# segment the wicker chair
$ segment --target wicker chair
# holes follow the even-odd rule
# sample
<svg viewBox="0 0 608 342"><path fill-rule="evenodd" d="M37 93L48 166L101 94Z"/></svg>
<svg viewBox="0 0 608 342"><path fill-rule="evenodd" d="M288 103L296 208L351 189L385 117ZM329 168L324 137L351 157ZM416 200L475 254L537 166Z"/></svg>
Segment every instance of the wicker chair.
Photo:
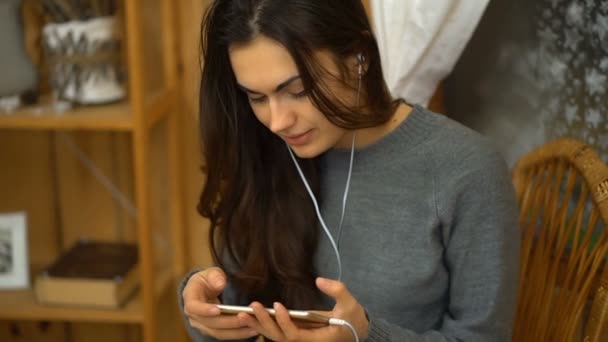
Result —
<svg viewBox="0 0 608 342"><path fill-rule="evenodd" d="M514 169L513 178L520 206L520 224L522 235L519 297L512 341L524 342L557 341L608 341L608 268L606 264L608 248L608 168L588 145L571 139L562 139L538 148L520 159Z"/></svg>

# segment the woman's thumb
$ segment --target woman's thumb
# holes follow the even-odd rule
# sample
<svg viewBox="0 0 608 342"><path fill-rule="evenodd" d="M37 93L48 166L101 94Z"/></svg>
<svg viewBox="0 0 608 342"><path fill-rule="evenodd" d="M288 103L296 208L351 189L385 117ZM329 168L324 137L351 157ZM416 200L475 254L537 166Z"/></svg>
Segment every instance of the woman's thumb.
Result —
<svg viewBox="0 0 608 342"><path fill-rule="evenodd" d="M325 278L319 277L316 280L316 284L320 291L333 298L339 301L346 299L350 294L347 288L342 282Z"/></svg>
<svg viewBox="0 0 608 342"><path fill-rule="evenodd" d="M216 267L209 269L208 277L209 283L209 284L213 286L214 289L222 289L225 287L226 277L224 273L221 269L220 269Z"/></svg>
<svg viewBox="0 0 608 342"><path fill-rule="evenodd" d="M208 268L199 275L204 285L206 294L208 298L217 297L224 289L226 285L226 275L221 269L216 267Z"/></svg>

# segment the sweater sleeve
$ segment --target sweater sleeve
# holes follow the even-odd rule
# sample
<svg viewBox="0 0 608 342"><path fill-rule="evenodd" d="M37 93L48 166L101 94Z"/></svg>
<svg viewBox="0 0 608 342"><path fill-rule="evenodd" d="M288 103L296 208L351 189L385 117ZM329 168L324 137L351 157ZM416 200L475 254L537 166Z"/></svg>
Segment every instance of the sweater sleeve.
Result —
<svg viewBox="0 0 608 342"><path fill-rule="evenodd" d="M212 337L205 335L197 329L191 326L187 317L184 312L183 291L190 277L201 270L197 269L188 273L182 280L178 289L178 301L186 329L190 337L192 342L217 342L221 341ZM237 300L238 296L236 290L228 283L224 291L221 295L223 303L238 305L247 305L246 303L242 303ZM255 342L256 337L249 338L251 339L235 340L242 342Z"/></svg>
<svg viewBox="0 0 608 342"><path fill-rule="evenodd" d="M436 179L436 205L441 224L441 233L444 245L444 263L450 274L447 308L440 325L435 331L415 332L383 320L380 313L369 313L370 325L367 341L373 342L388 341L414 342L423 341L510 341L516 300L520 238L517 226L517 206L509 173L503 160L497 153L474 153L450 168L435 173L444 179Z"/></svg>

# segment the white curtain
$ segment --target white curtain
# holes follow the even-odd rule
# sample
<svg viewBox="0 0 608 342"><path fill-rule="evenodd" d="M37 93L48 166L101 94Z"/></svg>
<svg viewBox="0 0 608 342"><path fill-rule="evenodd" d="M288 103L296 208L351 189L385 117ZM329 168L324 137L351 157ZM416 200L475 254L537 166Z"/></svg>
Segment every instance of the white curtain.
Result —
<svg viewBox="0 0 608 342"><path fill-rule="evenodd" d="M374 29L379 45L385 77L393 96L403 98L408 102L427 105L439 83L449 74L470 38L486 7L489 0L371 0Z"/></svg>

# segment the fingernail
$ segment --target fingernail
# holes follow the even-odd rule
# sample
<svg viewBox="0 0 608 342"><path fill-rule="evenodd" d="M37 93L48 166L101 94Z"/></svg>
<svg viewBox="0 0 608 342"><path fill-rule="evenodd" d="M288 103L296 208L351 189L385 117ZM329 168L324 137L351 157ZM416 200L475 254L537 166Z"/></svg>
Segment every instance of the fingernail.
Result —
<svg viewBox="0 0 608 342"><path fill-rule="evenodd" d="M252 337L258 335L258 332L255 330L250 330L249 332L249 336Z"/></svg>
<svg viewBox="0 0 608 342"><path fill-rule="evenodd" d="M279 305L279 303L278 302L274 302L273 305L273 307L276 311L278 309Z"/></svg>
<svg viewBox="0 0 608 342"><path fill-rule="evenodd" d="M213 315L219 315L221 312L219 308L217 307L212 307L209 311L210 314Z"/></svg>

